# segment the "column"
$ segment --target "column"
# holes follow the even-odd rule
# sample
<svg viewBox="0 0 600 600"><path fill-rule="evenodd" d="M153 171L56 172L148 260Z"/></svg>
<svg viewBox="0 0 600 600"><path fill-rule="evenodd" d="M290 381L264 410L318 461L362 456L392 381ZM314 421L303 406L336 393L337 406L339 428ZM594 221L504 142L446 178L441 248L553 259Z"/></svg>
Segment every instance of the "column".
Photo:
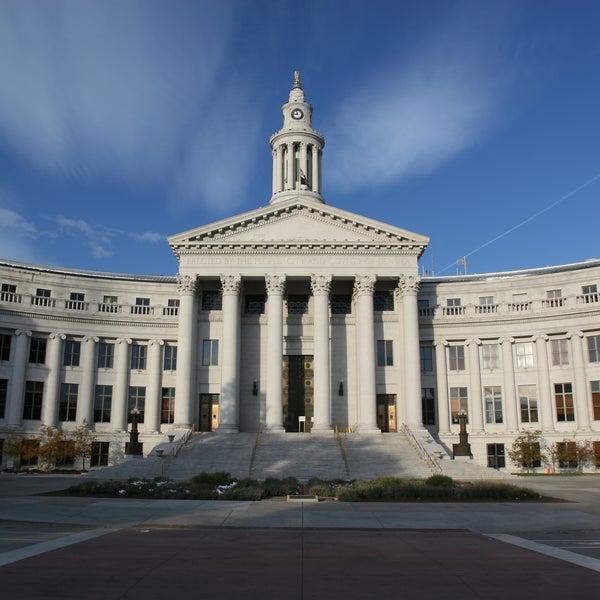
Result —
<svg viewBox="0 0 600 600"><path fill-rule="evenodd" d="M373 313L373 296L375 281L375 277L371 275L357 275L355 279L354 294L356 310L356 319L357 341L356 355L358 376L358 428L360 432L379 432L376 419L375 347Z"/></svg>
<svg viewBox="0 0 600 600"><path fill-rule="evenodd" d="M14 334L16 338L12 376L9 385L9 400L7 409L6 422L8 427L16 428L22 425L24 395L25 375L25 371L27 362L28 340L32 333L31 331L20 330L16 330Z"/></svg>
<svg viewBox="0 0 600 600"><path fill-rule="evenodd" d="M222 351L221 384L220 413L220 422L218 430L222 432L239 432L239 364L240 342L240 325L241 319L239 302L241 286L241 275L221 275L221 281L223 293L223 328Z"/></svg>
<svg viewBox="0 0 600 600"><path fill-rule="evenodd" d="M42 409L42 424L51 427L57 427L58 423L58 419L60 392L61 367L63 355L63 342L66 338L66 335L61 333L50 333L48 341L48 373Z"/></svg>
<svg viewBox="0 0 600 600"><path fill-rule="evenodd" d="M160 415L162 367L162 347L165 342L161 339L149 340L148 381L148 386L146 399L145 416L144 424L146 432L154 433L160 431Z"/></svg>
<svg viewBox="0 0 600 600"><path fill-rule="evenodd" d="M286 190L291 190L295 189L295 184L296 180L295 175L295 152L294 143L289 143L287 146L287 179Z"/></svg>
<svg viewBox="0 0 600 600"><path fill-rule="evenodd" d="M406 424L410 429L423 429L421 387L420 349L418 319L417 296L419 285L419 278L414 276L400 276L396 296L402 299L402 320L404 337L403 366L405 414Z"/></svg>
<svg viewBox="0 0 600 600"><path fill-rule="evenodd" d="M332 277L328 275L319 275L311 274L311 288L314 300L314 330L313 334L314 346L314 419L312 430L314 432L331 430L331 396L330 365L329 296Z"/></svg>
<svg viewBox="0 0 600 600"><path fill-rule="evenodd" d="M299 164L300 168L304 174L306 179L308 185L308 178L307 180L308 175L307 160L307 144L304 142L300 142L300 157ZM298 175L298 181L300 182L301 178L300 173Z"/></svg>
<svg viewBox="0 0 600 600"><path fill-rule="evenodd" d="M76 417L77 424L80 425L86 422L91 426L94 421L93 412L94 412L95 382L96 345L100 338L92 336L85 336L82 341L82 373Z"/></svg>
<svg viewBox="0 0 600 600"><path fill-rule="evenodd" d="M319 156L320 150L315 144L312 147L312 191L313 191L319 194L321 190L320 177Z"/></svg>
<svg viewBox="0 0 600 600"><path fill-rule="evenodd" d="M177 346L176 388L175 393L174 428L190 428L194 420L193 416L194 396L196 387L195 372L195 362L197 327L197 306L196 302L197 276L178 275L177 281L180 301Z"/></svg>
<svg viewBox="0 0 600 600"><path fill-rule="evenodd" d="M265 281L268 295L267 304L267 373L266 396L266 413L265 420L267 428L272 431L283 431L283 302L283 294L285 286L285 276L277 275L265 275Z"/></svg>
<svg viewBox="0 0 600 600"><path fill-rule="evenodd" d="M113 399L111 415L112 425L117 432L127 431L127 413L128 391L129 357L128 347L132 343L132 339L118 338L115 344L116 353L115 360L115 384L113 390Z"/></svg>
<svg viewBox="0 0 600 600"><path fill-rule="evenodd" d="M274 194L282 191L283 187L282 183L283 177L283 146L278 146L274 151L274 179L273 192Z"/></svg>
<svg viewBox="0 0 600 600"><path fill-rule="evenodd" d="M436 373L437 387L436 391L438 411L439 432L443 434L448 434L451 432L450 428L449 405L446 352L446 346L449 344L444 340L440 341L434 341L433 344L436 350Z"/></svg>
<svg viewBox="0 0 600 600"><path fill-rule="evenodd" d="M577 426L577 430L586 431L590 431L590 409L591 403L588 394L588 385L586 381L584 357L582 345L584 336L583 332L578 331L566 336L571 340L573 363L574 387L573 392L575 416Z"/></svg>
<svg viewBox="0 0 600 600"><path fill-rule="evenodd" d="M475 339L465 341L469 349L469 361L470 391L469 395L471 402L471 408L469 416L469 420L473 433L482 433L484 428L483 423L482 392L481 377L479 355L479 350L480 340Z"/></svg>
<svg viewBox="0 0 600 600"><path fill-rule="evenodd" d="M514 338L502 338L497 341L501 345L502 357L503 381L503 396L505 416L505 430L512 433L518 431L518 414L519 408L516 395L516 389L514 368L512 346L514 342Z"/></svg>
<svg viewBox="0 0 600 600"><path fill-rule="evenodd" d="M538 388L539 410L541 425L543 431L555 431L553 405L552 398L553 398L549 375L547 349L548 335L542 335L531 339L535 342L536 350L536 356L538 376Z"/></svg>

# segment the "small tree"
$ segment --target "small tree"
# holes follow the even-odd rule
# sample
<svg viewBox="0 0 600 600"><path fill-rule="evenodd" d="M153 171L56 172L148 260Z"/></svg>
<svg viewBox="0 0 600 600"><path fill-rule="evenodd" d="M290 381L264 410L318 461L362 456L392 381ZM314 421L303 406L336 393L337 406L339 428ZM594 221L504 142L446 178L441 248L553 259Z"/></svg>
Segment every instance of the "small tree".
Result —
<svg viewBox="0 0 600 600"><path fill-rule="evenodd" d="M87 420L84 420L82 424L76 427L76 429L71 433L70 437L74 444L74 452L76 457L82 457L82 469L86 470L86 459L90 458L92 454L92 450L95 437Z"/></svg>
<svg viewBox="0 0 600 600"><path fill-rule="evenodd" d="M546 456L541 447L543 441L540 430L527 430L516 437L511 447L507 452L509 457L512 462L519 465L530 473L536 467L541 465L541 460L546 460Z"/></svg>
<svg viewBox="0 0 600 600"><path fill-rule="evenodd" d="M5 440L3 448L6 454L12 457L17 461L19 469L20 469L23 462L29 463L32 459L37 459L39 455L39 450L40 440L37 438L29 438L22 434L16 433L11 433Z"/></svg>
<svg viewBox="0 0 600 600"><path fill-rule="evenodd" d="M57 462L61 462L68 458L67 454L69 450L65 433L61 430L50 426L43 425L40 429L41 435L39 449L39 457L43 470L50 471L55 467Z"/></svg>
<svg viewBox="0 0 600 600"><path fill-rule="evenodd" d="M593 447L590 440L577 441L564 439L560 442L555 442L551 449L551 455L553 463L558 462L558 466L562 468L568 467L577 468L578 472L582 473L585 464L593 460L594 456Z"/></svg>

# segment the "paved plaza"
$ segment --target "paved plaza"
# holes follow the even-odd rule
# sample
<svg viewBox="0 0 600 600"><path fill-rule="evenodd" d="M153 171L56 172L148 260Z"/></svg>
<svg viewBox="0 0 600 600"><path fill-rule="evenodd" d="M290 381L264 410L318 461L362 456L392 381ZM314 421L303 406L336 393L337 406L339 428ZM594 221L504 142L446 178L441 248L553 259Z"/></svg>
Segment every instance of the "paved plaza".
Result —
<svg viewBox="0 0 600 600"><path fill-rule="evenodd" d="M600 477L535 478L523 483L563 502L490 503L289 503L280 500L257 502L229 502L78 498L38 494L62 489L73 482L73 478L0 474L0 579L5 598L169 598L185 594L205 598L424 598L546 598L600 599Z"/></svg>

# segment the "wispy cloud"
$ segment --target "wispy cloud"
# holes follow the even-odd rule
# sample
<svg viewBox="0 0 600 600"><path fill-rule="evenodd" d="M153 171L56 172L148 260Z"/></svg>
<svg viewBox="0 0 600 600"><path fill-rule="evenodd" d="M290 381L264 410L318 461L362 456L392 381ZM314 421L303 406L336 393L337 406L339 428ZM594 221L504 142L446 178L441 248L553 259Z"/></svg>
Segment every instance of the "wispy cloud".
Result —
<svg viewBox="0 0 600 600"><path fill-rule="evenodd" d="M458 14L415 47L411 56L385 63L349 95L334 119L334 126L328 137L330 181L336 189L345 190L388 184L407 176L429 172L476 144L505 118L502 105L514 82L515 72L504 35L503 20L495 10Z"/></svg>

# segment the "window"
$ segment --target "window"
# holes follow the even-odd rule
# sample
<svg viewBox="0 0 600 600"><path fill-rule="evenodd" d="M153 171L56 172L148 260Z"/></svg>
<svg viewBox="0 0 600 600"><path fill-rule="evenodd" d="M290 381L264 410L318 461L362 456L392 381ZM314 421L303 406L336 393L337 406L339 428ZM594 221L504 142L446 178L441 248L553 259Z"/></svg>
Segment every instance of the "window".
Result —
<svg viewBox="0 0 600 600"><path fill-rule="evenodd" d="M526 369L534 367L533 342L517 342L515 345L516 356L517 360L517 367Z"/></svg>
<svg viewBox="0 0 600 600"><path fill-rule="evenodd" d="M594 466L596 467L600 467L600 441L594 441L593 443L592 441L593 452L593 456Z"/></svg>
<svg viewBox="0 0 600 600"><path fill-rule="evenodd" d="M479 298L479 304L478 311L480 314L484 314L491 313L495 312L494 297L492 296L484 296Z"/></svg>
<svg viewBox="0 0 600 600"><path fill-rule="evenodd" d="M127 409L128 419L129 424L132 419L131 411L135 409L139 412L138 420L139 424L144 422L145 400L146 388L142 386L129 386L128 407Z"/></svg>
<svg viewBox="0 0 600 600"><path fill-rule="evenodd" d="M386 366L393 366L393 345L392 340L377 340L377 366L381 367Z"/></svg>
<svg viewBox="0 0 600 600"><path fill-rule="evenodd" d="M552 339L551 342L551 349L552 365L556 366L569 365L568 343L568 339Z"/></svg>
<svg viewBox="0 0 600 600"><path fill-rule="evenodd" d="M583 300L585 303L598 302L599 300L597 285L593 284L592 285L582 286L582 290Z"/></svg>
<svg viewBox="0 0 600 600"><path fill-rule="evenodd" d="M10 356L11 342L12 338L11 335L5 334L0 334L0 360L5 361L10 361Z"/></svg>
<svg viewBox="0 0 600 600"><path fill-rule="evenodd" d="M307 295L290 295L287 302L288 308L288 315L300 315L308 313L308 304L309 300Z"/></svg>
<svg viewBox="0 0 600 600"><path fill-rule="evenodd" d="M114 313L119 312L118 297L110 295L104 295L103 300L99 307L100 312Z"/></svg>
<svg viewBox="0 0 600 600"><path fill-rule="evenodd" d="M130 368L133 370L146 370L146 354L147 346L134 343L131 347L131 355Z"/></svg>
<svg viewBox="0 0 600 600"><path fill-rule="evenodd" d="M163 316L177 316L179 311L180 301L179 299L167 299L167 306L163 308Z"/></svg>
<svg viewBox="0 0 600 600"><path fill-rule="evenodd" d="M41 420L41 413L43 397L43 382L33 381L27 381L25 388L23 416L23 420Z"/></svg>
<svg viewBox="0 0 600 600"><path fill-rule="evenodd" d="M109 448L109 442L92 442L92 446L90 460L90 467L104 466L108 466Z"/></svg>
<svg viewBox="0 0 600 600"><path fill-rule="evenodd" d="M202 292L202 310L206 311L217 310L222 310L222 291L217 291L207 290Z"/></svg>
<svg viewBox="0 0 600 600"><path fill-rule="evenodd" d="M487 466L490 468L505 468L505 453L504 444L500 443L501 444L487 444Z"/></svg>
<svg viewBox="0 0 600 600"><path fill-rule="evenodd" d="M245 313L257 315L265 313L265 295L245 295Z"/></svg>
<svg viewBox="0 0 600 600"><path fill-rule="evenodd" d="M558 462L560 468L577 468L578 464L576 443L573 441L556 442L556 455Z"/></svg>
<svg viewBox="0 0 600 600"><path fill-rule="evenodd" d="M0 379L0 419L5 417L6 404L7 400L8 384L8 379Z"/></svg>
<svg viewBox="0 0 600 600"><path fill-rule="evenodd" d="M67 340L65 343L63 365L66 366L79 366L80 362L81 342L72 340Z"/></svg>
<svg viewBox="0 0 600 600"><path fill-rule="evenodd" d="M29 359L29 363L38 364L44 364L46 355L47 340L44 338L31 338L30 346Z"/></svg>
<svg viewBox="0 0 600 600"><path fill-rule="evenodd" d="M459 298L451 298L447 299L447 306L450 307L460 307L461 305L461 299Z"/></svg>
<svg viewBox="0 0 600 600"><path fill-rule="evenodd" d="M51 306L51 290L39 288L36 290L36 294L34 298L32 298L32 303L37 306Z"/></svg>
<svg viewBox="0 0 600 600"><path fill-rule="evenodd" d="M218 340L208 340L204 339L203 342L203 349L202 366L211 366L218 365L218 347L219 345Z"/></svg>
<svg viewBox="0 0 600 600"><path fill-rule="evenodd" d="M394 311L394 292L390 290L388 291L375 291L373 295L373 301L374 311Z"/></svg>
<svg viewBox="0 0 600 600"><path fill-rule="evenodd" d="M174 422L175 389L176 388L171 387L166 388L162 388L161 407L161 423L170 424Z"/></svg>
<svg viewBox="0 0 600 600"><path fill-rule="evenodd" d="M538 410L537 389L535 385L519 385L518 390L520 406L521 420L522 423L538 423Z"/></svg>
<svg viewBox="0 0 600 600"><path fill-rule="evenodd" d="M589 362L600 362L600 335L596 335L587 337L588 353L589 358Z"/></svg>
<svg viewBox="0 0 600 600"><path fill-rule="evenodd" d="M69 300L66 301L66 308L72 310L85 310L85 297L84 293L72 292L70 294Z"/></svg>
<svg viewBox="0 0 600 600"><path fill-rule="evenodd" d="M447 303L445 311L445 314L450 316L457 315L461 315L462 313L461 298L451 298L447 299Z"/></svg>
<svg viewBox="0 0 600 600"><path fill-rule="evenodd" d="M600 381L591 381L592 406L593 408L593 420L600 420Z"/></svg>
<svg viewBox="0 0 600 600"><path fill-rule="evenodd" d="M112 394L112 385L96 385L95 389L94 410L94 422L101 423L109 423L111 418Z"/></svg>
<svg viewBox="0 0 600 600"><path fill-rule="evenodd" d="M351 295L332 295L330 300L331 312L332 315L342 315L351 313Z"/></svg>
<svg viewBox="0 0 600 600"><path fill-rule="evenodd" d="M557 421L562 422L571 421L569 422L575 421L575 418L573 402L572 385L571 383L561 383L554 385L557 416Z"/></svg>
<svg viewBox="0 0 600 600"><path fill-rule="evenodd" d="M459 423L458 418L459 414L463 414L468 415L468 402L467 387L450 387L450 397L452 421L455 425Z"/></svg>
<svg viewBox="0 0 600 600"><path fill-rule="evenodd" d="M454 371L461 371L465 369L465 365L464 346L460 345L448 346L449 356L449 370Z"/></svg>
<svg viewBox="0 0 600 600"><path fill-rule="evenodd" d="M177 363L177 345L166 345L164 349L163 365L163 369L167 371L175 371Z"/></svg>
<svg viewBox="0 0 600 600"><path fill-rule="evenodd" d="M547 300L546 301L546 306L554 308L555 307L559 307L563 305L562 291L559 289L555 289L551 290L547 290L546 295Z"/></svg>
<svg viewBox="0 0 600 600"><path fill-rule="evenodd" d="M72 440L59 441L58 445L55 463L56 467L71 467L74 465L75 455L76 457L75 448L75 442Z"/></svg>
<svg viewBox="0 0 600 600"><path fill-rule="evenodd" d="M432 346L420 346L420 363L422 372L433 372L433 350Z"/></svg>
<svg viewBox="0 0 600 600"><path fill-rule="evenodd" d="M435 425L435 399L434 388L421 388L422 402L422 417L423 425Z"/></svg>
<svg viewBox="0 0 600 600"><path fill-rule="evenodd" d="M75 421L76 416L78 389L78 384L72 383L61 383L60 393L59 414L59 420L64 421Z"/></svg>
<svg viewBox="0 0 600 600"><path fill-rule="evenodd" d="M131 311L133 314L146 315L150 314L150 298L136 298L135 305L131 307Z"/></svg>
<svg viewBox="0 0 600 600"><path fill-rule="evenodd" d="M503 422L502 405L502 401L501 386L484 386L484 397L486 412L486 423L491 424L498 424Z"/></svg>
<svg viewBox="0 0 600 600"><path fill-rule="evenodd" d="M114 355L114 343L100 342L98 346L98 351L97 364L98 368L109 369L113 369Z"/></svg>
<svg viewBox="0 0 600 600"><path fill-rule="evenodd" d="M0 296L0 300L6 302L17 302L18 300L16 296L16 285L2 283L1 287Z"/></svg>
<svg viewBox="0 0 600 600"><path fill-rule="evenodd" d="M481 355L482 367L483 369L492 370L499 368L499 349L497 344L493 343L485 343L481 345Z"/></svg>

